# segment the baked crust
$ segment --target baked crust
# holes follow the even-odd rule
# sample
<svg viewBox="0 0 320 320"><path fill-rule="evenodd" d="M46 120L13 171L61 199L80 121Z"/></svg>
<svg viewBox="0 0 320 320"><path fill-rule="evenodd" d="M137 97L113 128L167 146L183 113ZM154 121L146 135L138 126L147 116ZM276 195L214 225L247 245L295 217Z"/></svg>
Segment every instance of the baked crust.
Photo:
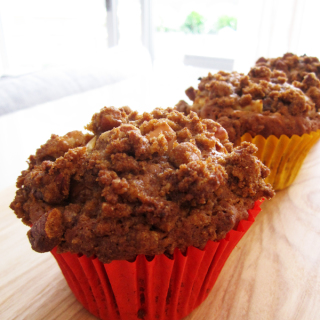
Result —
<svg viewBox="0 0 320 320"><path fill-rule="evenodd" d="M253 155L257 148L248 143L243 143L240 147L233 149L226 132L219 124L207 119L201 121L194 111L187 116L173 109L157 109L152 112L141 115L126 108L104 108L94 115L88 127L95 135L85 135L80 132L73 132L62 137L54 136L30 158L29 167L18 179L16 196L10 207L25 224L32 226L28 234L33 249L39 252L46 252L58 245L58 252L80 253L89 257L96 256L105 264L113 260L133 260L138 253L150 256L164 253L170 257L176 247L185 252L190 245L203 249L208 240L218 240L224 238L227 232L236 227L239 221L248 217L247 210L253 207L255 201L262 198L271 198L274 194L273 189L264 180L270 171Z"/></svg>

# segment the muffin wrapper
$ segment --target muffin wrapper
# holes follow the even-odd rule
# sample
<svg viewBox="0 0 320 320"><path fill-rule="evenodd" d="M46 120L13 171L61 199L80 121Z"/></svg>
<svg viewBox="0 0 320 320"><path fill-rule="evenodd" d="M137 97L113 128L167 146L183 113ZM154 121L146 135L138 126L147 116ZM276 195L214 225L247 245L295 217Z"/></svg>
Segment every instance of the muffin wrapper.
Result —
<svg viewBox="0 0 320 320"><path fill-rule="evenodd" d="M318 130L309 134L305 134L301 136L294 135L290 138L283 134L279 139L274 136L270 136L266 139L260 135L253 137L248 133L244 134L241 138L241 142L246 141L251 142L257 146L258 150L255 155L271 170L270 175L266 178L266 182L270 183L276 191L286 188L293 182L297 175L306 156L312 147L318 140L320 136L320 130Z"/></svg>
<svg viewBox="0 0 320 320"><path fill-rule="evenodd" d="M51 251L58 263L69 286L78 300L87 310L100 319L125 320L150 319L165 320L178 320L186 316L205 300L217 279L222 268L230 254L239 241L252 224L260 209L261 201L256 201L253 209L248 210L249 214L248 220L241 220L236 230L230 231L224 239L217 242L209 241L204 249L200 250L190 246L184 256L177 248L171 260L165 254L157 255L150 261L143 255L139 255L134 262L122 261L114 261L108 264L101 263L98 259L69 253L58 254L56 248Z"/></svg>

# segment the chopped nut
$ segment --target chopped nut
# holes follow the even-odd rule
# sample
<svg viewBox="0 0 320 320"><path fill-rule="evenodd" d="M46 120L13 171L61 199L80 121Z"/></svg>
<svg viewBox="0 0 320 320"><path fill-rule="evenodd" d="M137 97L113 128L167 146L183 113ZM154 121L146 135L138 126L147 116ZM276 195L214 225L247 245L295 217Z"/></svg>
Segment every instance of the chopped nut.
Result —
<svg viewBox="0 0 320 320"><path fill-rule="evenodd" d="M92 151L94 148L96 143L97 137L98 136L94 136L87 144L86 146L87 150L88 151Z"/></svg>

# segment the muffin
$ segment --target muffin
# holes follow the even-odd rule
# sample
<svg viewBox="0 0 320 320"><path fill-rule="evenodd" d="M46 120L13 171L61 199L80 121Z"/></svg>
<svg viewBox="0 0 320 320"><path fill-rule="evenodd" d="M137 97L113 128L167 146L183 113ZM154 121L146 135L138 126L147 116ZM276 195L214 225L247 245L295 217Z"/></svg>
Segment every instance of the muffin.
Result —
<svg viewBox="0 0 320 320"><path fill-rule="evenodd" d="M255 144L258 148L256 156L272 170L267 181L272 184L275 190L280 190L290 185L294 179L306 155L311 147L319 138L320 116L314 101L301 90L302 83L296 81L293 85L288 83L286 74L280 70L271 70L265 66L256 66L246 75L236 72L228 73L221 71L213 75L209 73L207 77L201 78L197 90L191 87L185 91L192 102L191 106L183 100L176 105L176 109L185 113L196 112L202 119L211 119L218 122L227 130L230 141L237 146L243 141L249 141ZM310 84L309 89L315 87Z"/></svg>
<svg viewBox="0 0 320 320"><path fill-rule="evenodd" d="M251 224L259 210L260 199L269 199L275 194L270 185L264 181L270 170L255 158L256 146L246 142L233 149L226 132L219 124L209 119L201 120L193 111L187 116L173 109L159 109L140 115L126 107L118 109L106 107L93 116L91 123L86 127L92 134L73 131L62 137L54 135L29 158L29 168L18 177L16 197L10 206L23 222L31 227L28 233L29 240L33 249L38 252L52 252L76 297L88 310L101 319L180 319L188 314L206 298L225 261L241 237Z"/></svg>

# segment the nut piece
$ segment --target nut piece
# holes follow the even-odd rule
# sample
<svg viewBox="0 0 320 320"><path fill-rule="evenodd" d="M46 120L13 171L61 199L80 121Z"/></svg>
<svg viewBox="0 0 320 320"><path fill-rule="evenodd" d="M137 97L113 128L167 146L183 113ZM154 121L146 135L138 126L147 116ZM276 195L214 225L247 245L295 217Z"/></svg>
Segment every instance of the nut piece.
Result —
<svg viewBox="0 0 320 320"><path fill-rule="evenodd" d="M61 211L55 208L49 212L48 212L41 217L30 229L27 234L33 250L41 253L50 251L57 245L59 244L61 236L63 235L62 224L62 216Z"/></svg>
<svg viewBox="0 0 320 320"><path fill-rule="evenodd" d="M88 151L92 151L94 148L96 143L97 137L98 136L94 136L87 144L86 146L87 150Z"/></svg>

